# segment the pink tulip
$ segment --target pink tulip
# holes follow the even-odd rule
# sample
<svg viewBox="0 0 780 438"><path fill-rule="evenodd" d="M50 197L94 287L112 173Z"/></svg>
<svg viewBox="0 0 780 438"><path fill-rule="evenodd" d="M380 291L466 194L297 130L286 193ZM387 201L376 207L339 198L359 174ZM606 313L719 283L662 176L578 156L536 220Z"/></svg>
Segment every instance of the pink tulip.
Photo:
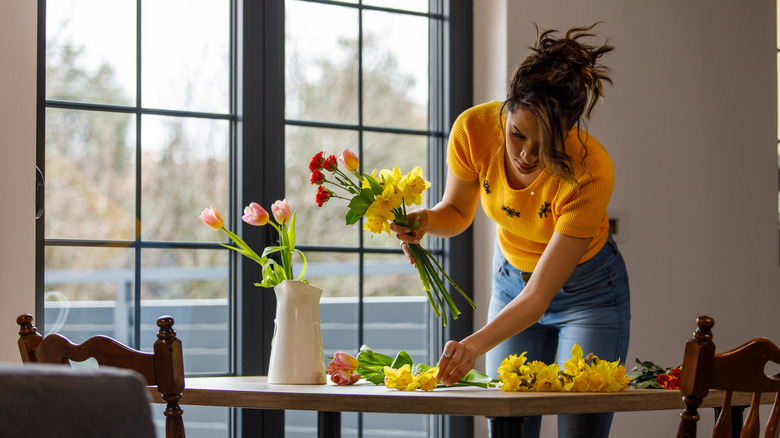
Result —
<svg viewBox="0 0 780 438"><path fill-rule="evenodd" d="M359 167L360 163L357 155L348 149L344 149L340 154L338 158L339 162L341 162L347 170L351 172L357 170Z"/></svg>
<svg viewBox="0 0 780 438"><path fill-rule="evenodd" d="M359 360L347 353L342 351L337 351L334 355L334 357L328 365L327 370L328 374L336 370L344 370L353 371L357 369L359 365Z"/></svg>
<svg viewBox="0 0 780 438"><path fill-rule="evenodd" d="M251 225L258 226L266 225L269 219L269 215L267 211L257 203L253 202L244 208L244 215L242 216L242 220L247 223Z"/></svg>
<svg viewBox="0 0 780 438"><path fill-rule="evenodd" d="M216 209L212 204L210 207L205 209L200 216L200 219L207 225L212 228L216 230L221 230L224 226L224 222L220 215Z"/></svg>
<svg viewBox="0 0 780 438"><path fill-rule="evenodd" d="M344 386L354 384L360 379L360 375L357 373L353 373L347 370L339 370L331 374L331 381L340 386Z"/></svg>
<svg viewBox="0 0 780 438"><path fill-rule="evenodd" d="M327 367L327 371L331 376L331 380L338 385L352 385L360 379L360 375L356 371L359 365L359 360L347 353L342 351L339 351L334 354L334 358L330 362Z"/></svg>
<svg viewBox="0 0 780 438"><path fill-rule="evenodd" d="M288 203L285 199L280 201L278 200L272 205L271 209L275 219L277 223L282 224L286 223L290 219L291 215L291 210Z"/></svg>

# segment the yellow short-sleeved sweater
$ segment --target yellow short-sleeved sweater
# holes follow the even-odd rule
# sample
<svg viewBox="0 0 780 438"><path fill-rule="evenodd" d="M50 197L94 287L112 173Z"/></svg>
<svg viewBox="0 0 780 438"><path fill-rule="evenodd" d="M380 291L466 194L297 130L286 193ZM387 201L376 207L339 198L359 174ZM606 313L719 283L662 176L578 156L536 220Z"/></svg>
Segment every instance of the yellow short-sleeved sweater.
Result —
<svg viewBox="0 0 780 438"><path fill-rule="evenodd" d="M532 272L555 231L567 236L593 239L580 263L588 260L602 248L608 236L608 219L606 211L614 184L614 172L612 160L602 145L585 131L572 128L565 144L566 151L572 157L574 172L579 183L579 188L543 171L530 186L520 190L511 189L505 174L503 138L499 114L501 102L488 102L467 110L455 121L449 140L447 164L456 176L465 181L478 180L481 187L481 204L488 217L496 222L498 242L504 255L511 264L522 271ZM581 158L583 151L583 139L587 147L587 154L583 162Z"/></svg>

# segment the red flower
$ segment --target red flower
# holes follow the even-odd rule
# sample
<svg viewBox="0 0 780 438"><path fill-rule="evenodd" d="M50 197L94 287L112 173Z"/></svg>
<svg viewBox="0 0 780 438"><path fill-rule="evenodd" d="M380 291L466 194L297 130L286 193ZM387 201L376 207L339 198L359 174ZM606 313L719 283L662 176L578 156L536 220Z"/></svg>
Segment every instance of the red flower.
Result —
<svg viewBox="0 0 780 438"><path fill-rule="evenodd" d="M666 389L678 389L680 382L680 378L674 375L668 374L660 374L657 378L657 383L662 387Z"/></svg>
<svg viewBox="0 0 780 438"><path fill-rule="evenodd" d="M678 366L677 368L673 368L668 371L667 374L669 374L671 376L678 377L678 379L681 375L681 370Z"/></svg>
<svg viewBox="0 0 780 438"><path fill-rule="evenodd" d="M324 176L321 171L315 169L312 173L311 179L310 181L312 185L319 185L323 184L325 180Z"/></svg>
<svg viewBox="0 0 780 438"><path fill-rule="evenodd" d="M331 196L331 192L327 189L321 185L318 188L316 195L316 202L319 207L321 207L328 201Z"/></svg>
<svg viewBox="0 0 780 438"><path fill-rule="evenodd" d="M331 155L325 161L323 165L323 168L329 171L333 172L337 169L338 165L337 157L335 155Z"/></svg>
<svg viewBox="0 0 780 438"><path fill-rule="evenodd" d="M324 157L323 156L324 152L320 151L322 152L317 153L314 157L312 157L309 167L310 171L315 172L313 171L321 170L326 161Z"/></svg>

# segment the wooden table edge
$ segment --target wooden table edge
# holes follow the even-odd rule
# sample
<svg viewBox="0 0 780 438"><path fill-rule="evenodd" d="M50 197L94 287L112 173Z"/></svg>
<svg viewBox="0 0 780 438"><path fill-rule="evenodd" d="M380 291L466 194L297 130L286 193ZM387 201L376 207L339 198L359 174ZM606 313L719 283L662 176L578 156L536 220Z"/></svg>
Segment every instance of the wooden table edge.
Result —
<svg viewBox="0 0 780 438"><path fill-rule="evenodd" d="M412 392L399 391L383 387L339 387L332 385L270 385L246 378L221 378L226 382L237 382L221 389L206 378L193 378L188 380L192 385L184 389L181 405L191 405L261 409L324 411L333 412L364 412L506 417L579 413L644 411L683 409L682 394L676 390L645 389L641 390L631 389L615 393L502 393L499 389L463 388L441 388L431 392L416 391ZM712 390L701 404L702 408L721 406L724 391ZM734 393L732 406L750 405L751 393ZM160 393L153 386L149 390L154 403L163 403ZM771 404L774 400L773 394L762 394L762 404ZM249 383L244 390L241 382ZM200 385L204 381L210 385Z"/></svg>

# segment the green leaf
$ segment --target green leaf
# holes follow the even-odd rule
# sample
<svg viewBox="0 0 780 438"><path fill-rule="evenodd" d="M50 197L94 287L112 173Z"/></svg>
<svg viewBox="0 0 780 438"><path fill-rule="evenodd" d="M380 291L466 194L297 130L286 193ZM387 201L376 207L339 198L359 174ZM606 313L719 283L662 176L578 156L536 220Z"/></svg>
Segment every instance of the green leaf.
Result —
<svg viewBox="0 0 780 438"><path fill-rule="evenodd" d="M373 201L373 199L367 201L362 195L362 191L361 194L356 196L351 199L348 205L349 208L355 215L360 216L364 215L370 205ZM366 189L363 191L368 190L370 193L370 190Z"/></svg>
<svg viewBox="0 0 780 438"><path fill-rule="evenodd" d="M366 201L370 205L375 200L375 196L373 191L369 188L365 188L361 190L360 195L362 199Z"/></svg>
<svg viewBox="0 0 780 438"><path fill-rule="evenodd" d="M366 378L366 380L377 385L383 384L384 383L384 379L385 377L383 371L382 373L378 373L373 376Z"/></svg>
<svg viewBox="0 0 780 438"><path fill-rule="evenodd" d="M390 366L393 362L394 359L386 355L374 352L371 348L363 344L357 357L361 366L364 364L370 366Z"/></svg>
<svg viewBox="0 0 780 438"><path fill-rule="evenodd" d="M360 218L360 217L351 210L349 210L346 215L346 225L352 225L358 222Z"/></svg>
<svg viewBox="0 0 780 438"><path fill-rule="evenodd" d="M287 242L289 246L290 251L294 251L295 247L295 229L296 213L295 210L292 214L289 224L287 233L288 239L287 237Z"/></svg>
<svg viewBox="0 0 780 438"><path fill-rule="evenodd" d="M284 250L286 248L283 246L270 246L265 248L262 254L262 257L265 257L271 254Z"/></svg>
<svg viewBox="0 0 780 438"><path fill-rule="evenodd" d="M301 257L302 261L302 270L299 276L298 280L306 281L302 279L307 269L307 261L305 256L303 252L297 249L293 250Z"/></svg>
<svg viewBox="0 0 780 438"><path fill-rule="evenodd" d="M390 367L396 369L400 368L404 365L408 364L411 367L414 363L409 354L405 351L402 350L398 352Z"/></svg>
<svg viewBox="0 0 780 438"><path fill-rule="evenodd" d="M367 181L368 179L369 183L369 184L374 195L380 195L383 193L383 189L379 182L374 178L369 175L364 175Z"/></svg>

